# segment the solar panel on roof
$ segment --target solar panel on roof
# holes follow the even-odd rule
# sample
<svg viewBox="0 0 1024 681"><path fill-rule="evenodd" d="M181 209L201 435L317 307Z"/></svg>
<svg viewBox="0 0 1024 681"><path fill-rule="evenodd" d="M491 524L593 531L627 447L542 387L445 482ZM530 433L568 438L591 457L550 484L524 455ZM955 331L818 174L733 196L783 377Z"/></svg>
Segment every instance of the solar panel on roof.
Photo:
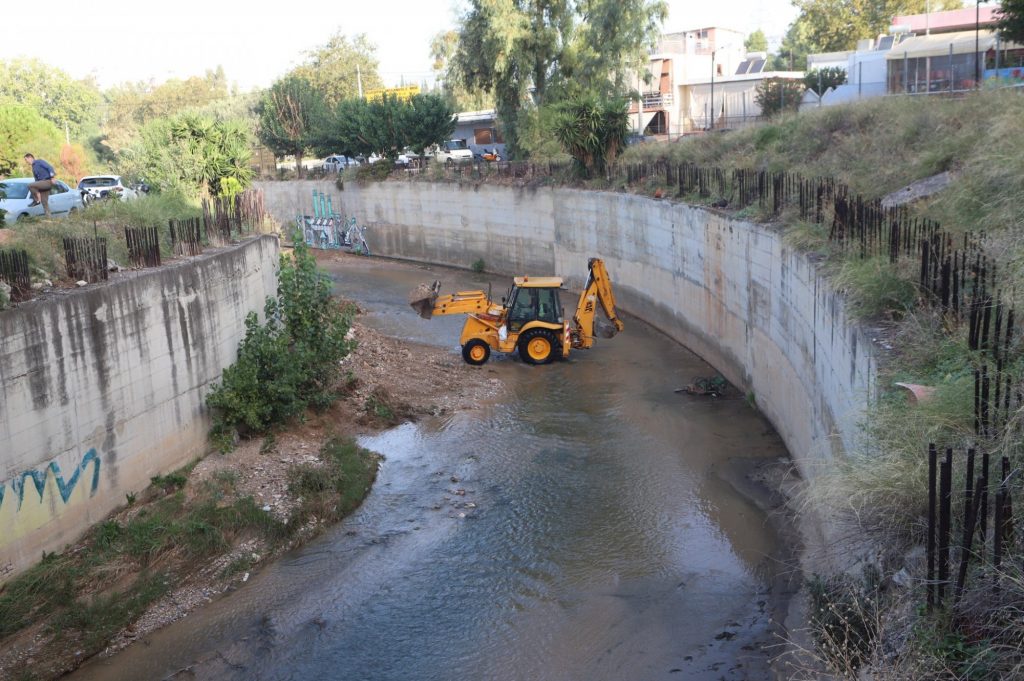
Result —
<svg viewBox="0 0 1024 681"><path fill-rule="evenodd" d="M748 71L751 74L758 73L762 72L766 62L766 60L762 59L757 59L752 61L752 63Z"/></svg>
<svg viewBox="0 0 1024 681"><path fill-rule="evenodd" d="M746 74L752 60L747 59L740 63L736 71L736 75Z"/></svg>
<svg viewBox="0 0 1024 681"><path fill-rule="evenodd" d="M888 50L892 48L894 44L895 36L890 35L888 36L883 36L880 40L877 45L876 50Z"/></svg>

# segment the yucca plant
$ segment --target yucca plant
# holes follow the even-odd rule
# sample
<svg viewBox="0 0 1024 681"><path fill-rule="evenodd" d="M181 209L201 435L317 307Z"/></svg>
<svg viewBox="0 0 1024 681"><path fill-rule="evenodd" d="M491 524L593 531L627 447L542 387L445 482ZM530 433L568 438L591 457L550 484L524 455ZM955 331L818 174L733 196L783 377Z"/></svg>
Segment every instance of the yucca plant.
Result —
<svg viewBox="0 0 1024 681"><path fill-rule="evenodd" d="M625 148L628 129L628 115L625 101L620 99L600 99L590 94L569 100L559 106L554 129L555 136L566 152L572 156L583 176L589 178L604 171L606 167L614 162L618 154Z"/></svg>

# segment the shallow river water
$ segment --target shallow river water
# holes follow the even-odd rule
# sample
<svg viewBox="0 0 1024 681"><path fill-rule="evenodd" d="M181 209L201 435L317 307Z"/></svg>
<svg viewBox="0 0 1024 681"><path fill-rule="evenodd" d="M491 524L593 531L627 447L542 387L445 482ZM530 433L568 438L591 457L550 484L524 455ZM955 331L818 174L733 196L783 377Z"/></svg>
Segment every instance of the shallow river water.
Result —
<svg viewBox="0 0 1024 681"><path fill-rule="evenodd" d="M479 373L481 380L499 379L503 388L492 402L470 411L424 420L361 439L361 445L386 455L375 488L357 513L309 544L261 570L241 588L111 658L86 665L72 679L158 679L521 680L772 679L767 660L780 642L770 620L774 606L785 600L786 553L762 510L741 493L743 471L758 461L787 455L778 435L743 399L698 398L673 392L694 377L715 373L704 361L628 314L625 332L565 361L538 368L496 355ZM441 278L445 291L488 286L484 276L384 261L331 265L338 292L361 303L368 323L392 335L451 348L455 354L461 317L419 320L406 305L405 294L418 282ZM493 278L496 298L509 280Z"/></svg>

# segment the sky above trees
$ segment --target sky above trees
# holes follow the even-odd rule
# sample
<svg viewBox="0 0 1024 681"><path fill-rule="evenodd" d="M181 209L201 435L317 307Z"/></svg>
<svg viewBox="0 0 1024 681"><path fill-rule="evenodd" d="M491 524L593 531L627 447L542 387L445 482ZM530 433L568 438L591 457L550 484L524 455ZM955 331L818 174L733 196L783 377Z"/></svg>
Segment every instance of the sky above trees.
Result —
<svg viewBox="0 0 1024 681"><path fill-rule="evenodd" d="M83 11L80 1L52 0L46 4L48 21L34 23L21 31L11 31L0 44L0 61L22 56L37 58L80 78L92 75L103 88L127 81L164 81L170 78L186 78L222 66L229 79L244 90L266 86L304 60L304 52L324 43L337 31L350 35L365 33L377 47L381 79L389 86L432 79L430 40L440 31L454 27L465 3L460 0L389 0L375 3L308 0L280 12L280 7L271 12L256 5L242 12L235 3L212 3L207 0L177 0L173 3L137 3L114 12ZM788 0L734 0L712 4L702 0L668 0L669 17L663 29L670 31L717 25L749 32L762 27L774 47L797 12Z"/></svg>

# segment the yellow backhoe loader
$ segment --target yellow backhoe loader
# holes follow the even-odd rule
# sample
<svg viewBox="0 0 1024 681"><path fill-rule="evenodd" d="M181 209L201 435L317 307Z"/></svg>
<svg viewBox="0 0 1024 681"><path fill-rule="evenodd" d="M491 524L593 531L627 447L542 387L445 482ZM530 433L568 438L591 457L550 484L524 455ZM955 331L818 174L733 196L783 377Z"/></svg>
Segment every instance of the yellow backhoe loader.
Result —
<svg viewBox="0 0 1024 681"><path fill-rule="evenodd" d="M616 316L615 301L607 271L602 260L593 258L589 260L589 275L571 320L564 318L559 292L563 282L561 277L516 277L507 297L495 304L484 291L463 291L443 296L439 295L440 284L436 281L430 286L422 285L410 294L410 305L423 317L428 319L436 315L466 314L467 318L460 337L463 359L471 365L483 365L489 358L492 350L507 353L518 351L523 361L532 364L546 364L558 357L566 358L572 349L590 349L595 339L596 310L598 302L612 325L603 335L609 338L624 328L621 320Z"/></svg>

